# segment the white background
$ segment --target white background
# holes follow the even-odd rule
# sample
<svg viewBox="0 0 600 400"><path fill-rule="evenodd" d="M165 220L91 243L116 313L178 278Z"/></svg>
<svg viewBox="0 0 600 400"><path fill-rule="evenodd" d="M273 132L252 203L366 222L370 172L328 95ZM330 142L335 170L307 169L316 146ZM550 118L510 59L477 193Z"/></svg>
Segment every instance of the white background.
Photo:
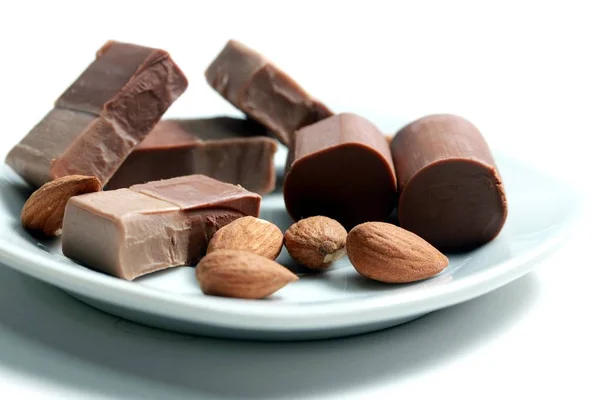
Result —
<svg viewBox="0 0 600 400"><path fill-rule="evenodd" d="M190 88L170 110L170 115L209 115L236 112L204 83L203 70L229 38L236 38L266 54L316 96L337 111L354 111L372 120L390 134L407 121L429 113L450 112L463 115L480 127L494 151L509 152L575 185L592 206L598 207L598 136L600 132L600 15L592 1L410 2L241 1L165 2L3 2L0 11L1 62L0 67L0 153L2 157L51 107L53 102L92 59L95 51L109 38L168 49L190 79ZM370 335L333 341L283 344L249 343L186 337L144 328L88 308L55 289L0 266L0 398L150 398L437 398L444 396L467 398L541 398L550 395L580 399L600 398L597 381L600 331L597 326L599 305L598 212L590 207L574 236L553 257L520 280L479 299L429 315L413 323Z"/></svg>

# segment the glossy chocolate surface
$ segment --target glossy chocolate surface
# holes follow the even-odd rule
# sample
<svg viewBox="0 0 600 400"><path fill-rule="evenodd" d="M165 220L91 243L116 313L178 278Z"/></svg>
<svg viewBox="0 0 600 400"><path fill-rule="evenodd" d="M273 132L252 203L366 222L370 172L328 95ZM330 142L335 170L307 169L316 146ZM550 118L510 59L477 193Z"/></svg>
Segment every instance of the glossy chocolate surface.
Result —
<svg viewBox="0 0 600 400"><path fill-rule="evenodd" d="M398 211L400 226L417 234L439 249L453 251L458 251L477 247L495 238L502 228L507 216L507 200L501 178L487 144L478 129L470 122L460 117L451 115L431 115L418 120L401 129L394 138L391 146L400 193Z"/></svg>
<svg viewBox="0 0 600 400"><path fill-rule="evenodd" d="M347 228L366 221L376 221L385 219L393 209L396 201L396 179L391 155L388 143L380 131L369 121L355 114L340 114L301 129L296 133L295 142L288 157L288 169L284 184L284 198L288 212L296 220L315 215L323 215L337 220Z"/></svg>

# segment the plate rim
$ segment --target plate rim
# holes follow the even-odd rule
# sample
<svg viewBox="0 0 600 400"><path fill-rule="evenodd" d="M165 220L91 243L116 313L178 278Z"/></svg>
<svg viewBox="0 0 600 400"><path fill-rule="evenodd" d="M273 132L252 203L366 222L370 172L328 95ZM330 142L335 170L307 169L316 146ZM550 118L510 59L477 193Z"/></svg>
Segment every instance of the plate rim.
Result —
<svg viewBox="0 0 600 400"><path fill-rule="evenodd" d="M168 316L196 323L204 323L231 327L254 328L258 320L262 326L284 330L308 326L315 327L336 327L352 325L352 322L336 323L336 319L360 315L361 323L380 321L379 313L395 310L394 317L401 317L447 307L482 295L526 274L536 262L552 254L565 234L558 234L533 251L497 264L492 268L478 272L448 285L424 287L410 292L388 293L370 298L357 298L324 304L318 303L295 304L281 303L264 303L251 300L220 298L188 297L182 294L164 292L90 271L99 277L78 269L64 270L64 265L56 260L48 260L42 254L29 257L20 257L6 248L5 242L0 242L0 254L7 256L12 260L1 260L9 267L64 290L82 294L101 301L123 306L122 302L106 298L106 293L131 301L127 307L152 314L156 314L157 306L165 311L174 311ZM201 318L194 318L197 311L206 312ZM37 273L43 268L51 267L52 271ZM62 274L54 276L49 272L61 270ZM97 296L98 291L105 291L105 296ZM243 323L249 318L256 323ZM33 266L24 266L31 261Z"/></svg>

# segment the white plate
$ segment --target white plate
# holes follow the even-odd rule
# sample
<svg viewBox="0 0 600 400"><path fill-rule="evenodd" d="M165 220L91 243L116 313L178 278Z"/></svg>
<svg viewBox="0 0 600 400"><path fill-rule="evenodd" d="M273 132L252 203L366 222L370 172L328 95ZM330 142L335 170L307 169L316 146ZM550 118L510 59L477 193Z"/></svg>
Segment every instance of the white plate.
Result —
<svg viewBox="0 0 600 400"><path fill-rule="evenodd" d="M559 245L578 210L577 202L572 190L562 183L510 158L497 156L497 161L506 185L509 207L509 218L500 236L488 245L468 253L450 256L450 266L434 278L413 284L390 285L369 281L358 275L346 259L339 261L327 273L311 274L295 265L284 251L279 260L301 275L300 280L286 287L267 300L254 301L204 296L195 281L192 267L180 267L156 273L129 283L88 269L62 256L59 239L39 242L21 228L19 217L21 208L30 191L7 166L0 168L0 261L20 271L59 287L96 308L140 323L177 331L222 337L273 340L289 340L327 338L362 333L388 327L408 321L430 312L479 296L524 275L542 258ZM262 216L274 222L284 230L292 223L285 211L281 194L276 193L263 198ZM280 165L284 155L280 153L277 158Z"/></svg>

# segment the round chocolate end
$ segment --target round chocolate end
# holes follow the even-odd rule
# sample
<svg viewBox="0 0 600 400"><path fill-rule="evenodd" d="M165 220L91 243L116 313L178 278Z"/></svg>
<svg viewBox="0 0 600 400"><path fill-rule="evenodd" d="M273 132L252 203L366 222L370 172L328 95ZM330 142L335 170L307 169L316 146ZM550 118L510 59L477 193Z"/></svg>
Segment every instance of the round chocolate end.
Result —
<svg viewBox="0 0 600 400"><path fill-rule="evenodd" d="M494 167L475 160L464 158L450 158L433 163L423 168L410 179L401 192L398 208L400 226L418 235L439 249L450 251L458 251L471 249L488 242L496 237L504 225L507 215L507 205L504 190L499 177Z"/></svg>
<svg viewBox="0 0 600 400"><path fill-rule="evenodd" d="M389 164L379 153L369 147L354 143L349 143L313 153L309 156L296 160L291 166L284 183L284 200L289 214L296 220L312 216L323 215L337 220L347 229L367 221L380 221L388 217L394 206L396 199L396 185L394 173Z"/></svg>

